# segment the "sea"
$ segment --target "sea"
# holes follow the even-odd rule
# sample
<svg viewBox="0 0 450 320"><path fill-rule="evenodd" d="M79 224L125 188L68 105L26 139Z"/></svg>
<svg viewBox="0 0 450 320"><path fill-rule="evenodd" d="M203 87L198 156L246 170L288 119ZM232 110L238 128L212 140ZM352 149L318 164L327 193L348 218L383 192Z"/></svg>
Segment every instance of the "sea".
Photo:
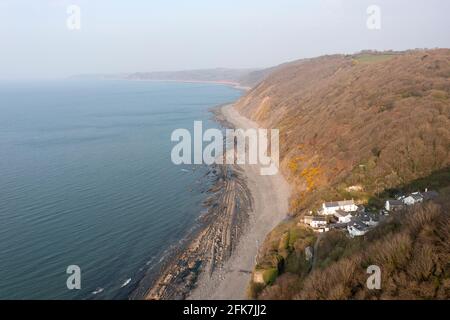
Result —
<svg viewBox="0 0 450 320"><path fill-rule="evenodd" d="M243 92L234 88L218 84L109 80L92 80L69 79L56 81L0 81L0 299L128 299L143 277L157 271L157 267L183 240L196 225L204 210L202 203L212 182L206 177L210 167L199 165L174 165L171 160L171 151L176 142L171 142L171 133L176 129L183 128L193 132L194 121L203 121L204 129L220 127L213 119L210 108L237 100Z"/></svg>

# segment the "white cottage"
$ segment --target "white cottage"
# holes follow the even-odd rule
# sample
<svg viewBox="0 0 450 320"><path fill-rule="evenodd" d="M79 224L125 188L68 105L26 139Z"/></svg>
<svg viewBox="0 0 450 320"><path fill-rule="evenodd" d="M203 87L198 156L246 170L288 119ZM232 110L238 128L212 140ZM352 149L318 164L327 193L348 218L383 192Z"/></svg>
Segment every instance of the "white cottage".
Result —
<svg viewBox="0 0 450 320"><path fill-rule="evenodd" d="M357 207L353 200L343 200L345 201L327 202L323 203L322 208L322 213L325 215L334 215L338 209L346 212L352 212L357 211Z"/></svg>
<svg viewBox="0 0 450 320"><path fill-rule="evenodd" d="M310 226L314 228L321 228L326 226L327 225L327 221L325 217L313 217L313 218L310 223Z"/></svg>
<svg viewBox="0 0 450 320"><path fill-rule="evenodd" d="M408 205L412 205L423 202L423 196L419 193L421 192L417 192L410 194L410 195L403 199L404 204Z"/></svg>
<svg viewBox="0 0 450 320"><path fill-rule="evenodd" d="M349 223L351 220L353 216L350 212L347 212L339 209L335 212L334 216L338 219L339 223Z"/></svg>
<svg viewBox="0 0 450 320"><path fill-rule="evenodd" d="M394 211L402 209L404 205L403 201L399 200L394 200L390 199L392 200L387 200L385 204L385 209L388 211Z"/></svg>
<svg viewBox="0 0 450 320"><path fill-rule="evenodd" d="M358 220L354 221L347 226L347 230L348 230L350 236L353 237L362 236L366 234L369 230L369 229L365 224L360 221L356 221Z"/></svg>

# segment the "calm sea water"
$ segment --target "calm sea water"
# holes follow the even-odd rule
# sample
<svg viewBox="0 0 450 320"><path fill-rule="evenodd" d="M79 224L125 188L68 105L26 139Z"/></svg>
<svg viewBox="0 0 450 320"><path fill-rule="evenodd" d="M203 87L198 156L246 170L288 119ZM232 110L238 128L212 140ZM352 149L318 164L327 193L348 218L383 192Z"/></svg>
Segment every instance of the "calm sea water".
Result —
<svg viewBox="0 0 450 320"><path fill-rule="evenodd" d="M145 272L159 261L171 246L175 246L193 226L202 209L201 204L208 186L204 178L207 167L181 167L173 165L170 159L170 152L174 144L169 140L172 130L183 127L192 130L194 120L204 120L204 127L215 127L208 109L216 105L236 100L241 92L221 85L127 81L73 81L0 83L0 299L89 299L126 298ZM78 265L81 269L81 290L68 291L66 268L70 265Z"/></svg>

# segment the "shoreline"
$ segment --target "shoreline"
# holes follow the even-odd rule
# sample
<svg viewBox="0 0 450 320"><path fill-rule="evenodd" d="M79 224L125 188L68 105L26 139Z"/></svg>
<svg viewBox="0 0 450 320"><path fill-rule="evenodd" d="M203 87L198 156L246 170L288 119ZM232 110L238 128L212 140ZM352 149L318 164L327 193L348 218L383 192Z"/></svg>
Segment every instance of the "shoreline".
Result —
<svg viewBox="0 0 450 320"><path fill-rule="evenodd" d="M145 81L160 82L170 82L187 83L191 83L210 84L214 84L228 86L238 90L245 91L245 92L251 90L252 88L248 86L244 86L237 82L222 80L224 81L216 80L210 80L212 81L204 80L170 80L138 79L126 79L129 80Z"/></svg>
<svg viewBox="0 0 450 320"><path fill-rule="evenodd" d="M242 170L253 200L254 205L250 213L246 231L239 239L232 254L222 267L209 274L204 272L200 273L197 284L188 297L188 299L199 300L240 300L247 299L247 289L260 247L271 230L288 216L289 200L291 188L280 172L273 176L260 176L260 165L236 165ZM259 127L256 123L240 115L236 109L231 104L220 107L220 113L226 122L238 128L246 129Z"/></svg>
<svg viewBox="0 0 450 320"><path fill-rule="evenodd" d="M280 172L273 176L260 176L260 165L214 165L210 170L216 180L208 191L208 195L203 204L207 212L199 218L199 225L182 247L176 249L170 257L159 267L160 273L150 281L142 282L137 290L140 294L129 297L133 299L162 300L178 299L209 300L242 300L247 298L247 289L260 247L271 230L288 216L290 187ZM234 109L232 104L218 106L212 109L216 121L224 128L258 128L257 124L241 115Z"/></svg>
<svg viewBox="0 0 450 320"><path fill-rule="evenodd" d="M168 80L158 79L143 79L123 78L107 78L101 80L118 80L133 81L156 82L164 82L185 83L189 83L210 84L214 84L226 86L239 90L246 92L252 89L252 87L246 86L241 85L239 82L228 81L224 80L223 81L217 80L210 80L212 81L206 80L172 80L166 79Z"/></svg>
<svg viewBox="0 0 450 320"><path fill-rule="evenodd" d="M212 274L216 268L221 268L226 260L230 257L238 240L242 235L248 220L248 212L252 207L252 199L240 169L227 165L214 165L210 171L215 177L216 181L208 191L208 197L204 200L203 206L208 209L206 213L198 218L199 222L195 230L186 240L185 245L176 249L170 257L159 267L160 273L147 283L141 281L141 286L136 291L141 293L130 297L134 299L159 300L185 299L196 285L199 274L207 273Z"/></svg>
<svg viewBox="0 0 450 320"><path fill-rule="evenodd" d="M206 198L202 201L203 212L196 220L195 224L179 242L179 246L170 248L168 252L164 253L157 264L148 269L128 295L128 299L135 300L149 299L153 300L186 299L195 286L200 273L207 270L211 273L215 268L222 265L230 256L248 221L248 213L252 208L252 196L246 185L245 178L240 168L236 166L215 164L211 166L205 176L213 183L206 192ZM223 128L232 128L232 124L226 121L221 115L221 108L231 103L229 102L211 108L208 110L212 115L213 120ZM237 90L238 83L212 82L217 84L231 86ZM143 81L162 82L159 80L150 80L130 79L134 81ZM170 82L193 82L191 81L177 81L166 80ZM233 206L233 210L226 209ZM249 90L244 87L240 90ZM206 81L193 81L204 83ZM210 80L205 83L212 83Z"/></svg>

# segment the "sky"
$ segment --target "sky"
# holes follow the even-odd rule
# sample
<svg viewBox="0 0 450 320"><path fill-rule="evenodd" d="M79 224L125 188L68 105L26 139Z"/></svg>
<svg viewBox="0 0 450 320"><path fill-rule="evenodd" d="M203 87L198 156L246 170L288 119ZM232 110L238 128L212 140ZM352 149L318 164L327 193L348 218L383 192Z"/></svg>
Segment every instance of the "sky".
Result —
<svg viewBox="0 0 450 320"><path fill-rule="evenodd" d="M232 68L259 68L272 66L297 59L337 53L353 53L365 49L388 50L400 50L418 48L450 47L450 1L444 0L220 0L0 0L0 78L58 78L78 74L116 73L200 69L221 67ZM73 14L67 12L69 5L76 5L80 10L80 29L67 28L68 19L73 22ZM380 16L366 13L371 5L376 5L380 10ZM368 28L367 20L373 21L375 16L378 28Z"/></svg>

